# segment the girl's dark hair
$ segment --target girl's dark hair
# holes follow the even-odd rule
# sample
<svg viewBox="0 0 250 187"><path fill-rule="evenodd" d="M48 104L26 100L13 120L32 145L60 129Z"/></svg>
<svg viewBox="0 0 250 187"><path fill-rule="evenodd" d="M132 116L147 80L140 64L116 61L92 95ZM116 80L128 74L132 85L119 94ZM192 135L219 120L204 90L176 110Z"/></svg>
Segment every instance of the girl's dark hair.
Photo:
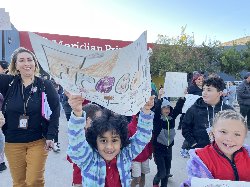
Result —
<svg viewBox="0 0 250 187"><path fill-rule="evenodd" d="M222 79L218 77L212 77L208 78L208 79L204 81L203 86L205 85L208 86L212 86L216 88L218 92L221 91L223 91L226 87L224 82L223 79Z"/></svg>
<svg viewBox="0 0 250 187"><path fill-rule="evenodd" d="M129 143L128 132L128 123L125 117L111 112L105 111L101 117L94 119L94 120L91 125L86 132L86 139L89 144L92 148L97 149L97 137L102 135L106 132L111 131L115 134L119 135L121 140L121 149L122 149L127 146L130 142Z"/></svg>

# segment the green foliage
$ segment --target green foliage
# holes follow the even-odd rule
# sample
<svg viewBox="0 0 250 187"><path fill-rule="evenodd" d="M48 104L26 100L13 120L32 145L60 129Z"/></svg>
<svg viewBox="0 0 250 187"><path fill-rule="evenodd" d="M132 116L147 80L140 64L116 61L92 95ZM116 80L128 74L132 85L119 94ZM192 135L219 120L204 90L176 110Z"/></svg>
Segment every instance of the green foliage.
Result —
<svg viewBox="0 0 250 187"><path fill-rule="evenodd" d="M221 61L221 70L226 73L233 75L239 78L240 78L240 74L238 73L244 69L245 65L244 59L242 53L242 51L238 51L236 48L236 46L233 46L233 47L226 49L223 50L221 54L220 63Z"/></svg>
<svg viewBox="0 0 250 187"><path fill-rule="evenodd" d="M151 70L152 76L156 77L165 75L165 72L185 72L189 73L195 71L202 71L210 73L217 73L221 71L227 73L236 77L240 79L240 71L245 70L250 71L250 42L246 43L247 48L240 51L236 49L236 46L230 47L225 48L221 47L221 43L218 41L210 41L206 43L204 41L201 46L196 46L195 43L194 36L187 35L185 31L186 27L182 27L180 36L175 37L171 38L165 35L158 35L158 39L153 49L149 60L151 64Z"/></svg>
<svg viewBox="0 0 250 187"><path fill-rule="evenodd" d="M162 76L166 74L164 73L169 71L176 72L192 72L196 70L211 72L218 72L220 68L219 67L219 63L218 58L221 49L218 47L220 43L218 41L210 42L207 44L203 43L202 46L195 46L195 42L194 37L187 34L185 32L186 27L181 27L181 34L175 38L170 38L164 35L158 35L158 40L157 40L151 56L149 60L151 64L151 72L153 76Z"/></svg>
<svg viewBox="0 0 250 187"><path fill-rule="evenodd" d="M247 45L246 51L245 49L242 53L244 64L244 69L248 71L250 71L250 42L247 42L246 47Z"/></svg>

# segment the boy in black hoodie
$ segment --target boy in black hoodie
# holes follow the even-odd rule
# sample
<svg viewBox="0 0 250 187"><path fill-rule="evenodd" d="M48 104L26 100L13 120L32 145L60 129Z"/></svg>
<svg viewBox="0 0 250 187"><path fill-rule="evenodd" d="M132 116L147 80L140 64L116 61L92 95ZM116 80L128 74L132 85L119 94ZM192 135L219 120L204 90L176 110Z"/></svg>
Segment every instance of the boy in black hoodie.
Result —
<svg viewBox="0 0 250 187"><path fill-rule="evenodd" d="M210 144L209 134L211 129L213 119L216 113L223 110L229 109L233 109L232 107L223 103L222 94L225 88L225 84L222 78L216 77L212 77L204 81L203 86L202 97L197 100L187 111L183 120L182 125L182 135L187 141L191 148L191 149L198 148L202 148L209 144Z"/></svg>
<svg viewBox="0 0 250 187"><path fill-rule="evenodd" d="M170 102L164 98L165 99L161 99L163 92L163 88L159 90L158 101L157 99L155 106L155 111L153 131L153 144L154 156L155 162L157 166L157 173L154 178L153 183L154 187L158 187L160 182L162 187L166 187L168 182L168 178L170 174L171 163L172 157L172 146L174 145L175 127L175 121L176 117L180 114L184 103L184 99L179 99L174 109L170 106Z"/></svg>

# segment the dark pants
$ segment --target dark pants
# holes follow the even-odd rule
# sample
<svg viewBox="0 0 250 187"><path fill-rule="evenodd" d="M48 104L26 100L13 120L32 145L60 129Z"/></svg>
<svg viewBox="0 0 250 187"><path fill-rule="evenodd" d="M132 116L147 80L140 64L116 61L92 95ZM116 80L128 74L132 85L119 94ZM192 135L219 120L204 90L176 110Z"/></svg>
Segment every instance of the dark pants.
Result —
<svg viewBox="0 0 250 187"><path fill-rule="evenodd" d="M247 120L248 130L250 130L250 106L248 105L240 105L240 112L244 118L247 116Z"/></svg>
<svg viewBox="0 0 250 187"><path fill-rule="evenodd" d="M58 143L58 138L59 130L58 130L55 136L54 141L56 143Z"/></svg>
<svg viewBox="0 0 250 187"><path fill-rule="evenodd" d="M59 131L59 125L58 123L57 129L54 140L55 143L58 143L58 139Z"/></svg>
<svg viewBox="0 0 250 187"><path fill-rule="evenodd" d="M166 152L160 153L155 152L154 155L155 163L157 166L157 173L154 178L153 183L153 185L158 185L161 181L161 187L167 187L168 180L168 176L170 173L171 166L172 154L172 147L169 147Z"/></svg>
<svg viewBox="0 0 250 187"><path fill-rule="evenodd" d="M190 146L186 139L183 141L182 147L180 148L188 150L190 149Z"/></svg>

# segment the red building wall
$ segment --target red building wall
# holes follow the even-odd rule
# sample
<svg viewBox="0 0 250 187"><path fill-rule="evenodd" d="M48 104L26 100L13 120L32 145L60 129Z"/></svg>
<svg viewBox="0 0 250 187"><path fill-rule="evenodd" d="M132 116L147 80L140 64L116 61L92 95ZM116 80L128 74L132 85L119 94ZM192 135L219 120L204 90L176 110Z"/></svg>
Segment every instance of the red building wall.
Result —
<svg viewBox="0 0 250 187"><path fill-rule="evenodd" d="M37 34L48 39L53 41L59 44L67 46L72 47L90 50L99 50L101 51L119 49L117 48L122 48L132 43L132 41L113 40L105 39L94 38L82 37L75 36L61 35L56 34L40 33L35 33ZM20 31L19 33L20 37L20 46L24 47L28 49L32 50L31 44L29 38L28 32L24 31ZM152 48L154 44L150 43L149 42L148 47Z"/></svg>

